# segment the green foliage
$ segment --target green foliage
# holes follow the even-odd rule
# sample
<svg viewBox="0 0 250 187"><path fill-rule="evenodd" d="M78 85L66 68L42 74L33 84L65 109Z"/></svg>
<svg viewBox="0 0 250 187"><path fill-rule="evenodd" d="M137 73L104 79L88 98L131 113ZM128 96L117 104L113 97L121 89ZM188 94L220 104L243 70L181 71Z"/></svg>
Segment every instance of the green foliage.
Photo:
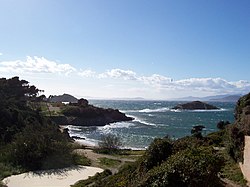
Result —
<svg viewBox="0 0 250 187"><path fill-rule="evenodd" d="M0 162L0 180L1 180L6 177L11 175L18 174L25 171L25 169L24 171L21 167L15 166L14 166L11 164L7 162L6 163Z"/></svg>
<svg viewBox="0 0 250 187"><path fill-rule="evenodd" d="M242 161L243 159L244 140L244 136L248 135L249 137L250 133L250 123L249 118L250 110L250 93L240 98L236 105L235 114L236 121L233 125L228 128L228 141L227 148L229 153L232 157L233 158L238 161Z"/></svg>
<svg viewBox="0 0 250 187"><path fill-rule="evenodd" d="M45 97L44 95L38 97L39 90L34 86L30 86L27 81L21 80L17 77L9 79L4 78L0 79L0 125L0 162L2 177L8 175L19 172L22 170L29 170L46 169L66 167L74 163L71 146L69 144L69 140L67 136L59 131L59 128L43 116L41 112L41 101L43 101Z"/></svg>
<svg viewBox="0 0 250 187"><path fill-rule="evenodd" d="M239 162L243 160L243 155L244 143L244 139L245 133L241 126L234 125L232 126L230 126L227 130L226 148L228 152L228 153L234 160Z"/></svg>
<svg viewBox="0 0 250 187"><path fill-rule="evenodd" d="M150 145L145 154L141 159L140 169L144 170L148 170L154 167L159 165L169 157L172 153L172 149L173 145L171 140L167 137L162 139L160 138L155 139Z"/></svg>
<svg viewBox="0 0 250 187"><path fill-rule="evenodd" d="M205 143L204 139L199 139L193 136L187 136L182 138L181 138L174 141L173 142L173 153L176 153L180 151L184 150L188 148L192 148L204 145L206 145L206 141Z"/></svg>
<svg viewBox="0 0 250 187"><path fill-rule="evenodd" d="M78 153L73 153L72 157L73 155L73 158L74 164L79 165L90 166L91 164L91 160L86 157L87 156L76 154Z"/></svg>
<svg viewBox="0 0 250 187"><path fill-rule="evenodd" d="M104 157L103 158L99 158L100 164L108 167L112 167L117 166L121 164L121 161L119 160L112 159Z"/></svg>
<svg viewBox="0 0 250 187"><path fill-rule="evenodd" d="M193 126L193 129L192 127L191 132L192 136L197 137L195 138L200 138L201 140L202 136L202 131L204 127L205 129L205 126L201 125L196 125L198 126Z"/></svg>
<svg viewBox="0 0 250 187"><path fill-rule="evenodd" d="M206 147L200 147L196 148L188 149L179 152L173 155L165 162L159 167L157 167L150 171L147 176L145 181L140 186L156 186L160 187L167 186L171 187L178 186L204 186L202 187L211 186L218 186L219 184L218 172L220 171L223 165L223 159L219 155L214 152L212 148Z"/></svg>
<svg viewBox="0 0 250 187"><path fill-rule="evenodd" d="M225 129L228 124L229 126L230 122L228 121L222 121L224 120L220 121L217 123L217 128L221 130Z"/></svg>
<svg viewBox="0 0 250 187"><path fill-rule="evenodd" d="M85 118L93 118L103 116L105 109L98 108L91 105L85 106L83 107L81 104L80 106L76 105L77 106L71 105L67 105L69 106L65 106L65 107L62 111L62 113L66 116L82 117Z"/></svg>
<svg viewBox="0 0 250 187"><path fill-rule="evenodd" d="M221 152L225 159L225 163L224 167L223 167L221 172L220 177L228 179L232 181L241 186L246 186L247 181L245 180L241 170L239 164L232 159L225 151Z"/></svg>
<svg viewBox="0 0 250 187"><path fill-rule="evenodd" d="M238 118L241 113L242 115L243 109L243 108L250 105L250 93L246 94L248 95L245 95L238 100L235 110L235 116L236 120Z"/></svg>
<svg viewBox="0 0 250 187"><path fill-rule="evenodd" d="M20 165L30 170L44 169L48 169L68 166L72 164L71 149L64 134L60 133L57 127L52 125L39 125L41 124L32 125L30 124L26 126L22 132L16 135L14 140L12 143L12 152L11 154L12 160L15 164Z"/></svg>
<svg viewBox="0 0 250 187"><path fill-rule="evenodd" d="M224 158L216 151L211 147L207 146L206 138L201 140L194 137L186 137L175 141L170 140L169 138L157 139L153 142L143 156L136 162L130 165L124 166L118 173L103 180L101 187L120 186L157 186L168 186L172 187L179 186L220 186L218 174L224 164Z"/></svg>
<svg viewBox="0 0 250 187"><path fill-rule="evenodd" d="M100 186L102 184L102 180L107 177L113 174L112 173L110 170L107 169L105 170L101 173L97 173L95 176L91 177L90 177L86 180L82 180L77 182L76 184L70 186L73 187L84 187L90 185L94 187L95 186Z"/></svg>
<svg viewBox="0 0 250 187"><path fill-rule="evenodd" d="M6 143L11 142L14 135L22 130L27 122L32 120L37 113L27 106L28 101L36 101L40 99L36 99L39 91L35 86L29 86L27 81L21 79L20 81L18 77L14 77L10 79L0 78L0 99L1 97L0 104L0 125L1 123L0 130L0 141Z"/></svg>
<svg viewBox="0 0 250 187"><path fill-rule="evenodd" d="M102 180L102 183L98 183L94 186L101 187L123 187L128 186L132 187L133 186L137 186L136 184L140 181L137 181L137 174L136 170L138 166L138 163L128 163L130 164L125 164L119 171L119 172L113 175L109 176L109 177Z"/></svg>
<svg viewBox="0 0 250 187"><path fill-rule="evenodd" d="M117 136L113 134L106 134L101 137L101 141L99 142L98 143L99 148L95 150L96 152L108 154L113 153L118 153L120 149L120 145L121 147L122 145L121 139Z"/></svg>
<svg viewBox="0 0 250 187"><path fill-rule="evenodd" d="M226 133L227 133L226 129L224 129L222 130L208 134L205 138L205 141L210 145L222 147L226 146L225 145L226 137Z"/></svg>

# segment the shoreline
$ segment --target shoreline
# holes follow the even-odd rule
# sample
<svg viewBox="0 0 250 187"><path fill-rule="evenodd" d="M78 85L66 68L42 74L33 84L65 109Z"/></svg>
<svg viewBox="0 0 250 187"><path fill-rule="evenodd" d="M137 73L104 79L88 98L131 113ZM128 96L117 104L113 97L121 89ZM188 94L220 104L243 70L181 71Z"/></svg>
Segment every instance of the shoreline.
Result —
<svg viewBox="0 0 250 187"><path fill-rule="evenodd" d="M59 125L60 130L63 131L66 129L68 129L67 132L69 136L74 142L87 147L91 149L94 149L99 147L98 144L98 140L91 141L91 140L85 137L81 136L78 134L70 134L70 127L68 126L74 126L72 125ZM137 151L136 150L140 151L141 150L145 150L149 147L133 147L123 146L125 147L120 147L120 149L128 149L133 150ZM74 138L74 136L78 137L80 138Z"/></svg>
<svg viewBox="0 0 250 187"><path fill-rule="evenodd" d="M95 149L99 147L100 146L92 144L86 140L83 140L73 139L74 141L74 143L76 143L80 145L86 146L86 148L93 149ZM124 150L122 149L126 150L141 151L143 151L147 149L148 148L141 148L125 147L120 147L121 150Z"/></svg>

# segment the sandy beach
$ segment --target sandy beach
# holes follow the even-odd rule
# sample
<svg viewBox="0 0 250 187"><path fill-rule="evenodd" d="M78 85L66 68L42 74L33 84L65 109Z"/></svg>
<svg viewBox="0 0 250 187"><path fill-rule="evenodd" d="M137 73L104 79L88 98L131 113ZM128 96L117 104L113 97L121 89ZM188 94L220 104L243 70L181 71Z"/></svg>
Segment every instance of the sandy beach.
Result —
<svg viewBox="0 0 250 187"><path fill-rule="evenodd" d="M78 167L73 167L56 170L40 171L35 173L33 172L29 172L17 175L15 175L5 178L3 181L4 184L7 184L8 187L61 187L69 187L73 184L80 180L82 180L86 179L90 176L94 176L97 172L101 172L104 170L103 169L95 167L81 166L76 166Z"/></svg>

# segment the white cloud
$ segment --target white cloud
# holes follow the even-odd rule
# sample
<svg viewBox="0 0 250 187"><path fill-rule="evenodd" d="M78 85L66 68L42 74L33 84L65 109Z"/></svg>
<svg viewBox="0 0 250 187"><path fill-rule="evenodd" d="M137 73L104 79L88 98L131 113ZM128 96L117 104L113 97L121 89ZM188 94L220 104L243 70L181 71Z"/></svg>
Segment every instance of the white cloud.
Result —
<svg viewBox="0 0 250 187"><path fill-rule="evenodd" d="M78 72L78 76L79 75L82 77L94 77L96 74L97 73L91 70L81 70Z"/></svg>
<svg viewBox="0 0 250 187"><path fill-rule="evenodd" d="M105 72L106 73L99 74L99 78L121 78L125 80L137 80L136 73L130 70L114 69L110 70Z"/></svg>
<svg viewBox="0 0 250 187"><path fill-rule="evenodd" d="M72 72L76 71L76 69L70 65L68 64L59 64L53 61L51 61L43 57L38 57L34 56L34 57L27 56L26 60L24 61L20 60L12 61L6 61L0 62L0 72L6 72L25 73L62 73L67 75Z"/></svg>
<svg viewBox="0 0 250 187"><path fill-rule="evenodd" d="M2 56L4 54L0 52L0 56Z"/></svg>
<svg viewBox="0 0 250 187"><path fill-rule="evenodd" d="M213 94L236 93L246 93L250 91L250 82L246 80L230 81L220 78L191 78L178 80L174 80L169 77L157 74L153 74L148 76L140 76L135 72L131 70L113 69L99 73L89 69L82 69L78 70L74 67L68 64L63 64L49 60L43 57L32 57L28 56L26 60L4 61L0 62L0 72L8 74L10 73L14 74L37 73L48 73L54 76L54 73L67 75L71 73L81 77L85 77L93 79L92 83L95 83L96 87L103 86L103 93L106 89L107 95L112 89L116 89L122 94L127 94L131 93L149 96L158 94L157 96L164 98L165 95L170 95L174 96L183 94L184 95L209 95ZM76 81L81 81L75 77L74 77ZM113 79L120 79L119 81L111 80ZM107 87L107 85L114 85L111 87ZM40 74L43 78L44 74ZM135 88L139 90L135 92ZM104 81L105 78L109 79ZM69 81L73 81L70 78Z"/></svg>
<svg viewBox="0 0 250 187"><path fill-rule="evenodd" d="M177 80L173 80L172 78L157 74L153 74L150 76L138 76L134 71L128 70L117 69L113 69L105 72L106 73L95 74L91 71L85 70L83 74L86 76L94 76L100 78L110 78L128 80L134 81L138 83L142 83L154 89L155 92L160 91L164 92L171 91L189 91L192 96L192 92L209 93L219 94L224 93L237 93L248 92L250 89L250 82L242 80L234 82L231 82L221 78L193 78Z"/></svg>
<svg viewBox="0 0 250 187"><path fill-rule="evenodd" d="M150 76L143 76L138 79L146 84L149 84L155 86L164 86L168 85L169 86L171 85L173 80L171 78L156 74L154 74Z"/></svg>

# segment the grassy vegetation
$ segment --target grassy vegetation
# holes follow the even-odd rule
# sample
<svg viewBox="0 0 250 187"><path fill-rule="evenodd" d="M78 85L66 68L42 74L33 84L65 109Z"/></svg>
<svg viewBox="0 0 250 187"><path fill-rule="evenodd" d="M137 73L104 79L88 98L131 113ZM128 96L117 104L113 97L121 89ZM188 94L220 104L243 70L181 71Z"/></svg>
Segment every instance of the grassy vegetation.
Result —
<svg viewBox="0 0 250 187"><path fill-rule="evenodd" d="M139 159L142 155L144 155L146 150L122 150L117 154L113 154L111 155L118 157L116 158L124 159L122 158L127 159L135 160Z"/></svg>
<svg viewBox="0 0 250 187"><path fill-rule="evenodd" d="M222 178L225 178L230 180L237 184L242 186L246 186L247 181L245 180L238 163L237 163L227 154L225 150L224 150L220 153L224 156L225 160L225 164L223 168L222 169L221 174L220 174Z"/></svg>
<svg viewBox="0 0 250 187"><path fill-rule="evenodd" d="M82 180L77 182L76 184L70 186L73 187L81 187L92 186L92 187L96 186L100 186L102 184L102 180L106 178L111 175L112 175L112 172L109 170L107 169L105 170L101 173L97 173L95 176L91 177L90 177L86 180Z"/></svg>
<svg viewBox="0 0 250 187"><path fill-rule="evenodd" d="M120 165L121 163L121 161L119 160L112 159L104 157L103 158L99 158L100 164L106 167L116 167Z"/></svg>
<svg viewBox="0 0 250 187"><path fill-rule="evenodd" d="M79 165L90 166L91 164L91 160L86 157L82 155L80 155L76 153L74 153L73 156L74 164Z"/></svg>
<svg viewBox="0 0 250 187"><path fill-rule="evenodd" d="M23 168L15 166L10 165L12 164L0 162L0 180L2 180L2 179L11 175L13 175L21 173L25 171Z"/></svg>

